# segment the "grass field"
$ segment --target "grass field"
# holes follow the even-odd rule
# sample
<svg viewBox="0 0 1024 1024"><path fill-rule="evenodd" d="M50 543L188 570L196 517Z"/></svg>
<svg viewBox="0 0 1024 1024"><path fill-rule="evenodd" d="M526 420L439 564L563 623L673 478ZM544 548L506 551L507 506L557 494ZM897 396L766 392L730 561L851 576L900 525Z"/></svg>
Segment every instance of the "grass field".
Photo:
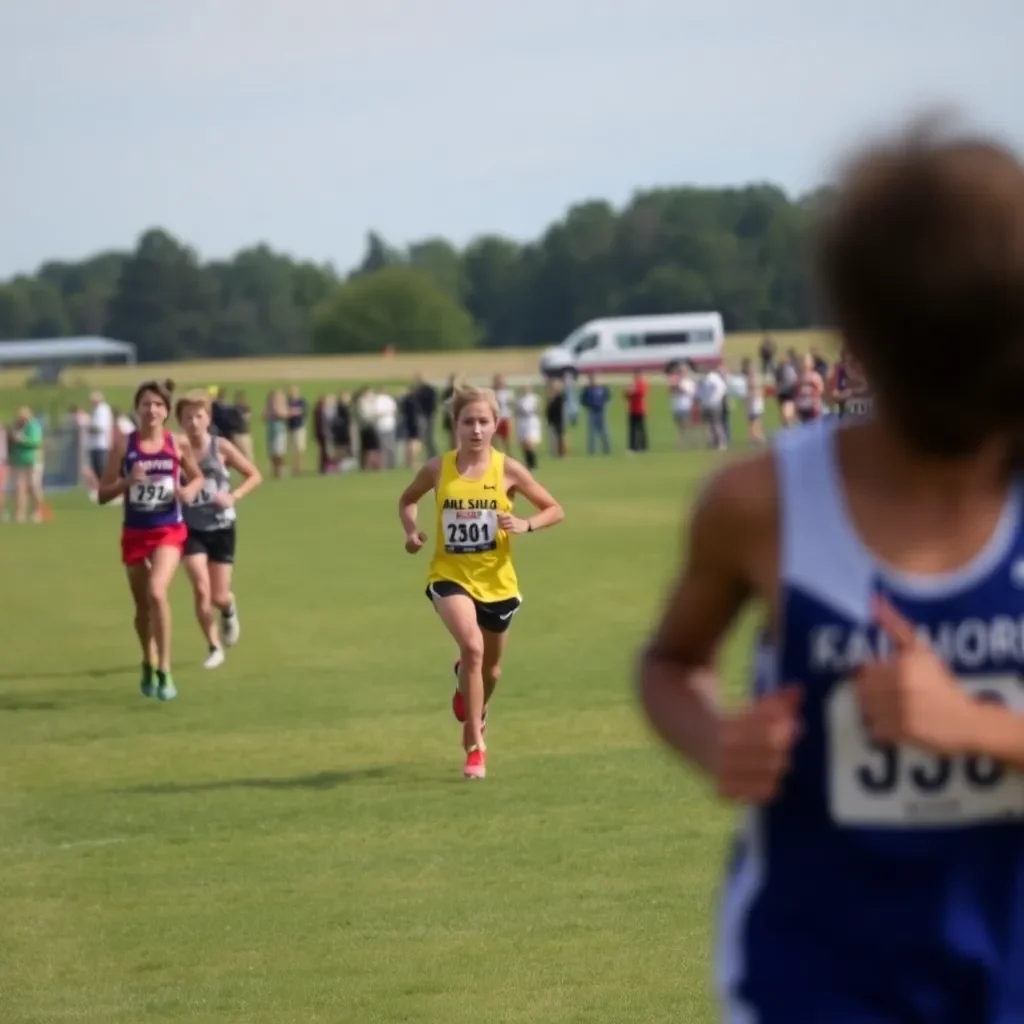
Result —
<svg viewBox="0 0 1024 1024"><path fill-rule="evenodd" d="M714 904L731 814L708 799L707 787L655 745L637 715L632 662L678 559L681 516L715 459L705 452L674 453L663 394L652 409L655 451L643 457L542 461L541 476L564 503L568 518L560 528L515 542L524 599L489 723L489 780L479 785L461 780L460 731L450 714L453 650L422 594L427 559L404 554L395 510L404 472L271 482L242 505L237 583L244 637L223 668L207 674L184 575L173 584L179 701L165 706L139 697L130 603L118 559L118 511L92 506L79 493L56 496L56 520L43 526L0 525L3 643L0 675L0 1017L2 1024L184 1022L219 1024L657 1024L704 1024L715 1019L710 989ZM730 684L739 684L746 664L746 629L727 657Z"/></svg>

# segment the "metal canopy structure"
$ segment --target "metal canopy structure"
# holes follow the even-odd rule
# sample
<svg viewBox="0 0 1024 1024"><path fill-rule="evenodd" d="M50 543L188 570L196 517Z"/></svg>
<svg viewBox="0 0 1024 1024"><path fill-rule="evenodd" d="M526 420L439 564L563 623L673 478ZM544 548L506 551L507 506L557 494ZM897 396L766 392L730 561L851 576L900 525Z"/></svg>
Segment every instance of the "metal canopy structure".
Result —
<svg viewBox="0 0 1024 1024"><path fill-rule="evenodd" d="M113 361L135 364L137 359L135 344L98 337L64 338L31 340L0 341L0 367L18 365L90 363Z"/></svg>

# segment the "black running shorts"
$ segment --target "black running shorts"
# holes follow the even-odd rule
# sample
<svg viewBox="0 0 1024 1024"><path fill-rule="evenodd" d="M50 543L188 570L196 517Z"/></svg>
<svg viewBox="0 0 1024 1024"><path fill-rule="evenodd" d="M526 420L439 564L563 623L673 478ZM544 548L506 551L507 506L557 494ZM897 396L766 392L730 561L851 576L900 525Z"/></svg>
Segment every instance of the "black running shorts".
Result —
<svg viewBox="0 0 1024 1024"><path fill-rule="evenodd" d="M233 524L227 528L203 531L189 529L183 556L205 555L210 563L230 565L235 562L236 538L236 528Z"/></svg>
<svg viewBox="0 0 1024 1024"><path fill-rule="evenodd" d="M521 597L516 597L494 602L482 602L472 598L463 587L452 581L443 580L434 582L428 585L425 592L427 598L432 601L436 597L449 597L459 595L469 596L475 605L477 623L482 630L497 634L504 633L510 627L512 619L522 602Z"/></svg>

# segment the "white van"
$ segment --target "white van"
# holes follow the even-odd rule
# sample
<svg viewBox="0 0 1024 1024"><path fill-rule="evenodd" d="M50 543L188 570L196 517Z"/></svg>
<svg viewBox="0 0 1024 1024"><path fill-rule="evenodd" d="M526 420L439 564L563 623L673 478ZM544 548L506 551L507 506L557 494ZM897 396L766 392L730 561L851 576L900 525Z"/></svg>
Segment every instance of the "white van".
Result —
<svg viewBox="0 0 1024 1024"><path fill-rule="evenodd" d="M639 370L654 372L670 371L689 361L703 370L720 364L724 339L723 320L718 312L607 318L590 321L577 328L559 345L543 351L540 366L542 374L551 377L591 372L627 373Z"/></svg>

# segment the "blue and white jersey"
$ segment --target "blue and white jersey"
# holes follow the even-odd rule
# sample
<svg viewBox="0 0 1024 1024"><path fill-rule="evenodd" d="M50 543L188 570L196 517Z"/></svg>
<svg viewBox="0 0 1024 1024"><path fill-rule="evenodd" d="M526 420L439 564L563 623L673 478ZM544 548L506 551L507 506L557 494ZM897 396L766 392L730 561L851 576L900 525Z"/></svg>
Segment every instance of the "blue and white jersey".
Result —
<svg viewBox="0 0 1024 1024"><path fill-rule="evenodd" d="M803 734L794 747L791 769L775 802L749 812L739 833L726 885L719 932L718 977L729 1024L1017 1024L1024 1021L1024 776L982 757L943 757L913 748L881 746L864 728L851 681L858 664L887 647L870 617L873 594L881 593L924 633L963 685L976 694L1024 713L1024 505L1020 491L1012 492L996 532L970 565L943 576L914 576L883 565L864 547L848 516L835 456L837 425L834 420L788 433L775 447L781 525L778 647L763 640L755 660L755 689L761 693L784 681L803 687Z"/></svg>

